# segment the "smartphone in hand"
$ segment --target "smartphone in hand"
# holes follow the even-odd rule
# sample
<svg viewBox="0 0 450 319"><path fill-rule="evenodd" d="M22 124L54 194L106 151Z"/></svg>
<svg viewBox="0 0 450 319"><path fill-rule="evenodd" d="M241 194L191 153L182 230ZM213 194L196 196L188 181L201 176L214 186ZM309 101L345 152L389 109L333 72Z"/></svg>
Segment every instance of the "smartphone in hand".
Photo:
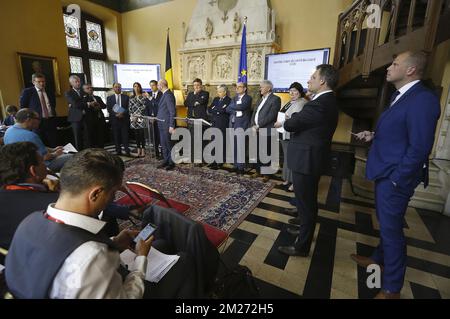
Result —
<svg viewBox="0 0 450 319"><path fill-rule="evenodd" d="M157 226L153 224L149 223L136 237L133 241L137 244L141 238L144 242L145 241L152 236L157 229Z"/></svg>

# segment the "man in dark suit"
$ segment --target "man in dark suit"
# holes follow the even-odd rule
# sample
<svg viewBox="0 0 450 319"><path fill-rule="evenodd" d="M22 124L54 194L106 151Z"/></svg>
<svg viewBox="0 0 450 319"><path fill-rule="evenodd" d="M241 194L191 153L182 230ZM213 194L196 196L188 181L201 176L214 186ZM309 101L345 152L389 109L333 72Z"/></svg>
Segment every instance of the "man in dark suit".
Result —
<svg viewBox="0 0 450 319"><path fill-rule="evenodd" d="M93 107L94 102L89 102L86 93L82 91L80 78L76 75L72 75L69 77L69 81L72 88L64 94L69 105L68 121L71 122L74 138L75 148L79 151L90 147L90 142L88 136L88 128L86 120L86 113L89 108Z"/></svg>
<svg viewBox="0 0 450 319"><path fill-rule="evenodd" d="M46 89L46 79L44 74L40 73L36 73L32 75L32 80L33 86L23 90L20 97L20 108L28 108L38 113L41 119L40 127L35 131L41 138L45 144L51 147L55 147L57 145L56 126L55 120L56 116L56 99L54 93Z"/></svg>
<svg viewBox="0 0 450 319"><path fill-rule="evenodd" d="M236 84L236 95L228 107L227 111L230 115L230 121L229 126L235 130L240 129L247 130L250 126L252 111L251 107L252 105L252 97L247 94L247 83L240 82ZM238 175L243 175L245 167L245 151L242 155L242 160L239 162L237 149L238 147L237 142L239 138L237 137L241 134L235 132L234 153L234 167Z"/></svg>
<svg viewBox="0 0 450 319"><path fill-rule="evenodd" d="M397 56L387 71L387 81L393 84L397 90L392 97L387 109L379 119L375 132L366 131L356 134L356 138L372 143L368 157L366 169L366 175L369 180L375 181L375 200L376 212L380 227L380 243L370 258L356 255L350 256L361 266L366 267L372 264L377 264L384 267L381 292L375 297L379 299L390 299L399 298L404 281L407 260L405 239L403 231L404 223L404 218L408 204L417 186L422 182L428 186L428 161L434 142L437 123L440 116L440 105L439 100L435 94L424 86L421 81L426 68L427 56L421 52L406 52Z"/></svg>
<svg viewBox="0 0 450 319"><path fill-rule="evenodd" d="M188 118L195 119L202 119L206 121L208 120L207 111L209 100L209 92L203 90L202 84L202 80L197 78L193 82L193 92L190 92L187 97L184 104L188 109ZM191 162L193 163L197 161L203 162L203 154L204 143L203 138L203 125L199 122L188 122L188 128L191 134ZM202 126L202 134L201 141L194 141L194 126L198 125ZM201 143L202 146L200 158L195 158L194 153L196 143Z"/></svg>
<svg viewBox="0 0 450 319"><path fill-rule="evenodd" d="M107 108L101 97L95 96L93 88L91 84L84 84L83 87L83 91L86 95L88 102L92 102L86 111L86 122L88 137L90 143L89 147L96 148L104 148L105 126L105 118L102 110Z"/></svg>
<svg viewBox="0 0 450 319"><path fill-rule="evenodd" d="M157 117L158 113L158 108L159 102L162 97L162 92L158 88L158 83L155 79L150 82L151 91L153 92L148 93L144 93L148 100L149 100L146 105L145 115L152 117ZM151 129L153 132L154 140L153 142L157 158L161 157L159 150L161 144L160 142L158 125L157 121L151 121Z"/></svg>
<svg viewBox="0 0 450 319"><path fill-rule="evenodd" d="M175 131L176 102L174 94L168 89L168 84L166 80L163 79L159 81L158 86L159 89L163 94L158 106L158 118L163 121L158 124L160 138L162 149L163 161L158 167L159 169L164 168L167 170L171 170L176 166L171 156L171 152L172 148L171 143L171 136Z"/></svg>
<svg viewBox="0 0 450 319"><path fill-rule="evenodd" d="M125 149L126 156L131 157L130 153L129 144L129 136L130 118L128 110L129 106L129 96L121 93L121 83L114 83L113 88L115 94L112 95L107 98L107 107L109 114L116 150L117 155L122 155L121 145L122 143ZM113 110L120 110L121 112L116 112Z"/></svg>
<svg viewBox="0 0 450 319"><path fill-rule="evenodd" d="M219 129L222 133L223 141L223 155L219 162L214 162L208 166L213 169L217 169L222 166L225 161L226 149L226 143L225 139L226 135L226 130L229 126L229 115L227 112L227 107L231 104L231 99L228 95L228 89L226 85L219 85L217 88L217 95L214 99L208 110L208 112L211 116L212 127Z"/></svg>
<svg viewBox="0 0 450 319"><path fill-rule="evenodd" d="M261 151L259 145L259 139L266 139L267 151L267 155L269 155L271 151L271 131L274 127L274 125L277 121L278 113L281 108L281 99L272 93L273 87L272 82L265 80L260 84L260 92L262 97L254 111L252 116L251 125L257 133L258 139L258 161L256 165L256 173L251 178L256 178L261 176L261 170L262 166L269 163L262 163L260 160ZM265 183L270 179L266 174L263 179Z"/></svg>
<svg viewBox="0 0 450 319"><path fill-rule="evenodd" d="M338 83L338 72L332 65L318 65L317 69L308 82L308 90L315 95L312 101L305 104L303 110L285 121L284 126L285 130L292 133L288 146L288 166L293 172L293 182L299 217L290 220L289 222L300 226L300 228L288 228L288 232L297 236L294 245L285 247L278 247L279 251L290 256L308 256L313 238L318 212L318 205L317 201L319 178L326 170L330 152L332 139L337 126L338 118L338 111L336 98L333 92Z"/></svg>

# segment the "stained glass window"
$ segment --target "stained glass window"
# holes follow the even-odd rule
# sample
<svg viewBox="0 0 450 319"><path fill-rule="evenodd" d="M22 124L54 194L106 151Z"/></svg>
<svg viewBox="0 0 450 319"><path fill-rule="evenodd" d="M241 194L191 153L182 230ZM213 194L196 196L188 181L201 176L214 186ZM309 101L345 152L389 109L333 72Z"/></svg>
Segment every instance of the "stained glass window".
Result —
<svg viewBox="0 0 450 319"><path fill-rule="evenodd" d="M91 59L89 60L91 75L91 79L93 87L105 87L106 85L106 69L105 62L100 60L95 60Z"/></svg>
<svg viewBox="0 0 450 319"><path fill-rule="evenodd" d="M72 73L83 73L83 67L82 58L74 56L71 56L69 57L70 61L70 68Z"/></svg>
<svg viewBox="0 0 450 319"><path fill-rule="evenodd" d="M79 30L80 24L78 18L74 16L64 15L64 22L67 46L71 48L81 49L80 34Z"/></svg>
<svg viewBox="0 0 450 319"><path fill-rule="evenodd" d="M86 21L86 30L87 34L88 46L89 51L99 53L103 53L102 32L101 27L99 24L88 21Z"/></svg>

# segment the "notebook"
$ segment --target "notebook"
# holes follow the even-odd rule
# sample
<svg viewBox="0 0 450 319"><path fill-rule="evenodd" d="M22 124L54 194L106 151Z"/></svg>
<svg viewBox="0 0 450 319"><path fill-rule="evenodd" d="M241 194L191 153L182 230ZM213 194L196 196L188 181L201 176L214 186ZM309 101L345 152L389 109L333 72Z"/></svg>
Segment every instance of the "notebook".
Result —
<svg viewBox="0 0 450 319"><path fill-rule="evenodd" d="M145 279L150 282L157 283L161 280L176 263L179 259L179 255L168 255L163 253L152 247L147 257L147 267ZM134 262L136 254L130 250L125 250L120 256L122 265L126 267L130 271L135 270L134 266Z"/></svg>

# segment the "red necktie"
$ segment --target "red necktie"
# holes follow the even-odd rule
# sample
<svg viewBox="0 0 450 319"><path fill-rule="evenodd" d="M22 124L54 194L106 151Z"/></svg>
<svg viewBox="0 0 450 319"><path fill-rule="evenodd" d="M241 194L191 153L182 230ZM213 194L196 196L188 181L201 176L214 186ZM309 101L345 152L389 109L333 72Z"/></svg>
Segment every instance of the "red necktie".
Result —
<svg viewBox="0 0 450 319"><path fill-rule="evenodd" d="M42 110L42 118L48 118L49 116L48 111L47 104L45 100L44 94L44 90L40 90L40 99Z"/></svg>

